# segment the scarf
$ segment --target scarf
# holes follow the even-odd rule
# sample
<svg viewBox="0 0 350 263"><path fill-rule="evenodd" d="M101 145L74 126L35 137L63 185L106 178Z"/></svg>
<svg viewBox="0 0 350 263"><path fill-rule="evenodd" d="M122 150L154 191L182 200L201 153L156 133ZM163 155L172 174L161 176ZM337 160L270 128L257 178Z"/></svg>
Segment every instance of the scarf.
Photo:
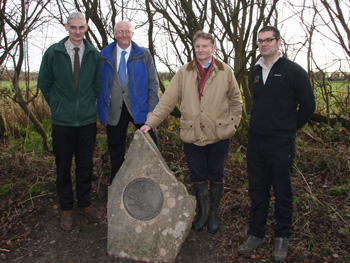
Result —
<svg viewBox="0 0 350 263"><path fill-rule="evenodd" d="M201 95L202 95L205 84L213 67L214 61L214 57L212 57L212 61L210 66L207 68L203 68L203 67L197 58L195 58L196 67L197 71L197 78L199 95L199 99L201 99Z"/></svg>

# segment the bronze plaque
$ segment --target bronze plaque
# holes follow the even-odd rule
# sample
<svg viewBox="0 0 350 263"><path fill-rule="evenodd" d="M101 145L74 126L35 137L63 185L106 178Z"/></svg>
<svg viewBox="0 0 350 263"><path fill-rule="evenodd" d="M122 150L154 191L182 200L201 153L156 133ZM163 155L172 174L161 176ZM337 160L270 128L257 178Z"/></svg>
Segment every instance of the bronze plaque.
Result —
<svg viewBox="0 0 350 263"><path fill-rule="evenodd" d="M139 220L144 221L150 220L154 218L159 214L162 209L164 200L162 191L156 182L151 179L147 178L137 178L129 183L125 189L123 195L123 203L125 208L129 215L135 219Z"/></svg>

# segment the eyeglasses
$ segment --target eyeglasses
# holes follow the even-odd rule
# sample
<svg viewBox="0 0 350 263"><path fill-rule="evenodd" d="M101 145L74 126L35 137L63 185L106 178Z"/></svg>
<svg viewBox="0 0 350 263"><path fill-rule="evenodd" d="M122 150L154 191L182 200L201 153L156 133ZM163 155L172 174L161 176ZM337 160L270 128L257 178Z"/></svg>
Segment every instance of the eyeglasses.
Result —
<svg viewBox="0 0 350 263"><path fill-rule="evenodd" d="M265 39L258 39L258 43L261 44L265 42L268 43L270 43L274 40L278 38L267 38Z"/></svg>
<svg viewBox="0 0 350 263"><path fill-rule="evenodd" d="M129 35L133 32L129 30L118 30L117 33L121 35L125 33L127 35Z"/></svg>

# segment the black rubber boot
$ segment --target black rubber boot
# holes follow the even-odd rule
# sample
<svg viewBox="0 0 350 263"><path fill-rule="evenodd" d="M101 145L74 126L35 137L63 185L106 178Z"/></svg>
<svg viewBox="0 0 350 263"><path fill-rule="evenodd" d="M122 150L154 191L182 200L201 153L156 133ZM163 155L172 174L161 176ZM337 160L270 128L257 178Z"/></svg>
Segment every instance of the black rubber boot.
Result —
<svg viewBox="0 0 350 263"><path fill-rule="evenodd" d="M196 231L201 231L205 225L207 221L208 215L208 183L206 182L204 183L198 183L194 184L195 196L196 196L197 204L197 213L196 218L192 225L192 229Z"/></svg>
<svg viewBox="0 0 350 263"><path fill-rule="evenodd" d="M219 229L219 225L218 212L221 200L223 189L224 184L222 183L216 183L210 182L210 209L208 221L208 232L213 234L217 232Z"/></svg>

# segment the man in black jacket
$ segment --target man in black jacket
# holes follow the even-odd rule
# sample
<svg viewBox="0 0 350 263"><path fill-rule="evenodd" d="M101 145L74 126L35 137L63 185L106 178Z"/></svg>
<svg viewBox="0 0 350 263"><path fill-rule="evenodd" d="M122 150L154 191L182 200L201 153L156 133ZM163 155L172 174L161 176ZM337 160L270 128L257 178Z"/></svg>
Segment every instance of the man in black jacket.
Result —
<svg viewBox="0 0 350 263"><path fill-rule="evenodd" d="M315 109L315 100L312 87L306 71L299 65L285 58L279 51L281 40L279 31L275 27L267 26L260 30L258 34L259 50L262 56L257 63L252 75L253 104L251 114L247 154L247 165L249 181L249 194L252 201L249 228L245 242L238 249L239 254L248 254L265 241L265 227L269 208L270 190L272 185L275 198L275 217L276 223L274 227L276 238L273 259L276 263L283 261L287 255L289 238L291 234L293 209L293 195L291 183L291 174L295 153L295 144L296 132L308 122Z"/></svg>

